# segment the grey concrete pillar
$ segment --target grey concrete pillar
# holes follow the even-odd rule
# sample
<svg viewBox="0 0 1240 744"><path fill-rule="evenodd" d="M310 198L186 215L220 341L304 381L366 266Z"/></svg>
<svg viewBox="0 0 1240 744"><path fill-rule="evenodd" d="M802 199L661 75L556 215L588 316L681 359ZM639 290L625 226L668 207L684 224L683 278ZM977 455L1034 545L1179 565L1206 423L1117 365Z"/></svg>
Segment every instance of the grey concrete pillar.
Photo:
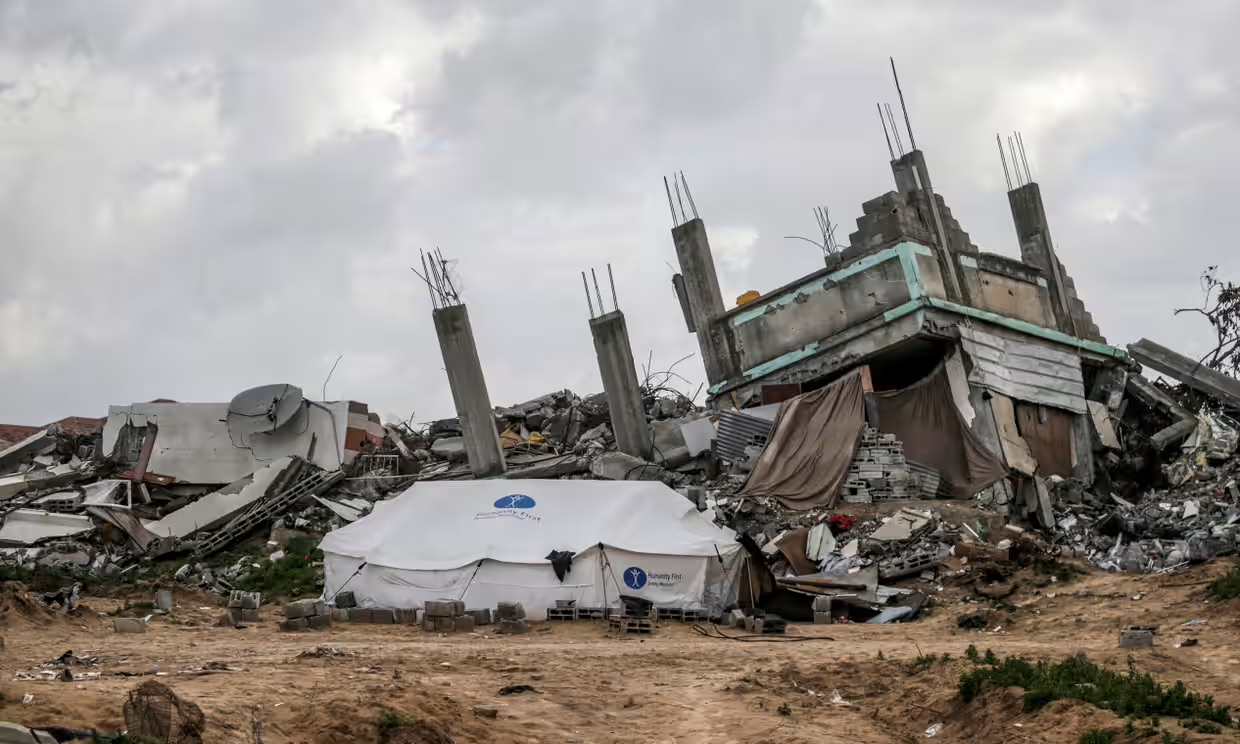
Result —
<svg viewBox="0 0 1240 744"><path fill-rule="evenodd" d="M484 477L504 473L506 466L496 428L495 420L466 307L463 303L433 310L433 318L455 406L461 425L470 468L475 477Z"/></svg>
<svg viewBox="0 0 1240 744"><path fill-rule="evenodd" d="M683 279L684 289L708 379L711 385L727 380L731 371L730 357L720 334L715 332L712 321L725 311L712 254L703 221L698 217L672 229L672 234Z"/></svg>
<svg viewBox="0 0 1240 744"><path fill-rule="evenodd" d="M604 389L607 397L612 425L618 448L627 454L649 460L652 456L653 442L651 430L646 418L626 323L623 313L614 311L590 320L590 325Z"/></svg>
<svg viewBox="0 0 1240 744"><path fill-rule="evenodd" d="M1055 253L1039 185L1034 181L1008 192L1009 202L1021 250L1021 260L1040 269L1047 280L1056 327L1063 332L1078 336L1068 299L1062 268Z"/></svg>

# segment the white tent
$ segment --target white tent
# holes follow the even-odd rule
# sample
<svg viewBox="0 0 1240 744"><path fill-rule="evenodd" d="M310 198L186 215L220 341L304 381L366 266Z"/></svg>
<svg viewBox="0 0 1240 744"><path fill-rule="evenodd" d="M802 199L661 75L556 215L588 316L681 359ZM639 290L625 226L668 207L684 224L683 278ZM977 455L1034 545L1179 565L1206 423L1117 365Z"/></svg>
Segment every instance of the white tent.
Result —
<svg viewBox="0 0 1240 744"><path fill-rule="evenodd" d="M663 608L716 609L735 598L735 584L743 554L732 531L717 526L686 499L658 481L480 480L476 481L418 483L394 499L377 502L371 514L325 536L320 546L325 555L325 596L329 599L342 588L353 593L361 607L415 608L432 599L462 599L468 608L493 608L501 601L521 601L531 619L541 619L556 600L576 600L578 607L619 606L618 594L640 596ZM570 572L559 581L548 558L553 551L574 551Z"/></svg>

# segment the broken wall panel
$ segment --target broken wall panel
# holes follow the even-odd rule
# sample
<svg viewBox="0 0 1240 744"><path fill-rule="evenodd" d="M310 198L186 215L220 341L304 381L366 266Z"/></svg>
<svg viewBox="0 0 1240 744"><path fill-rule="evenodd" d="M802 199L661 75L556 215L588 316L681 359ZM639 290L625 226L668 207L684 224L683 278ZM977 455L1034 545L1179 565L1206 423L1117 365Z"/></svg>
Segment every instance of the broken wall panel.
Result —
<svg viewBox="0 0 1240 744"><path fill-rule="evenodd" d="M184 538L197 532L219 526L225 523L233 516L266 496L283 475L292 468L297 461L291 457L284 457L252 475L239 480L220 490L207 495L147 526L153 532L163 537Z"/></svg>
<svg viewBox="0 0 1240 744"><path fill-rule="evenodd" d="M1022 437L1016 420L1015 407L1011 399L1001 393L992 393L990 404L1004 459L1009 468L1030 477L1036 472L1038 464L1031 453L1028 443Z"/></svg>
<svg viewBox="0 0 1240 744"><path fill-rule="evenodd" d="M1021 436L1027 444L1030 453L1037 463L1039 475L1058 475L1065 478L1073 476L1073 414L1052 407L1015 401L1016 422Z"/></svg>
<svg viewBox="0 0 1240 744"><path fill-rule="evenodd" d="M158 431L147 467L149 472L172 476L179 482L197 484L221 484L232 483L285 456L302 456L324 470L338 470L344 461L349 419L349 401L307 403L286 425L275 431L251 435L244 441L236 441L227 428L228 403L149 403L110 407L102 438L102 451L109 455L128 442L127 450L133 452L132 434L122 440L122 432L157 424Z"/></svg>
<svg viewBox="0 0 1240 744"><path fill-rule="evenodd" d="M969 373L969 381L1014 399L1052 406L1080 414L1087 413L1080 359L1076 354L1042 345L1017 341L961 325L959 329L963 347L973 365Z"/></svg>
<svg viewBox="0 0 1240 744"><path fill-rule="evenodd" d="M53 513L32 509L16 509L6 514L0 529L0 544L11 545L27 545L43 539L58 537L67 537L89 531L94 529L94 523L89 516Z"/></svg>

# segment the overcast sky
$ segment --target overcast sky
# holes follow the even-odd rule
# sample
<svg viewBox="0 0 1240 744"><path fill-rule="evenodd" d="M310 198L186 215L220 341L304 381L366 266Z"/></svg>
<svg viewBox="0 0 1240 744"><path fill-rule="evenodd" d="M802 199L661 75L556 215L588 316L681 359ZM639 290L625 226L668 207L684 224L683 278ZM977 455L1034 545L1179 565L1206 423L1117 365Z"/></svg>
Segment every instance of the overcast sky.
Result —
<svg viewBox="0 0 1240 744"><path fill-rule="evenodd" d="M386 418L426 420L454 414L424 288L410 270L421 250L439 246L454 262L496 406L567 387L581 394L600 389L579 271L611 264L637 356L661 367L697 350L670 288L674 253L661 177L683 169L710 234L727 301L749 288L766 291L822 266L816 247L783 236L816 234L811 208L828 205L847 239L863 202L893 188L875 101L896 102L886 56L896 57L919 146L926 152L937 188L981 250L1019 256L993 135L1019 128L1045 199L1060 256L1108 340L1121 345L1146 335L1187 353L1204 352L1210 333L1200 318L1172 317L1172 308L1199 303L1199 274L1209 264L1240 281L1240 252L1232 225L1240 132L1240 4L1230 0L1179 2L792 2L407 2L372 0L204 0L200 2L0 0L0 423L41 424L68 415L103 416L108 405L150 400L221 401L252 385L292 381L317 398L334 359L343 354L326 396L365 401ZM676 368L695 383L705 378L697 357Z"/></svg>

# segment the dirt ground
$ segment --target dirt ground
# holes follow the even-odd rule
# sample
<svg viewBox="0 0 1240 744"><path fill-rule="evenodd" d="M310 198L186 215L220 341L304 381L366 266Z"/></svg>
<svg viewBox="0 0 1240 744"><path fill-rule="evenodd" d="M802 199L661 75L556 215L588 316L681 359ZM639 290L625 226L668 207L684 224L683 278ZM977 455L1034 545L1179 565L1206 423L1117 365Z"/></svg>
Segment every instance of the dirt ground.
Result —
<svg viewBox="0 0 1240 744"><path fill-rule="evenodd" d="M1094 574L1038 588L1025 581L985 630L958 630L955 618L985 605L962 602L963 589L944 590L924 620L900 625L791 625L784 642L746 642L702 637L680 623L663 623L651 637L613 637L601 623L537 623L528 635L498 638L489 632L444 637L407 626L339 625L323 632L277 633L278 608L264 608L262 621L244 629L214 626L220 611L210 596L178 592L175 612L151 620L146 634L116 634L108 616L122 601L87 597L88 610L77 618L60 616L7 595L0 612L4 644L0 659L0 720L120 731L125 693L152 675L201 707L207 718L206 742L718 742L1074 742L1094 726L1118 731L1115 741L1162 741L1159 735L1125 734L1117 716L1081 703L1059 701L1033 715L1022 713L1019 690L996 690L967 705L955 693L966 647L1055 659L1082 651L1095 662L1125 669L1131 654L1137 669L1168 683L1178 680L1224 704L1240 707L1240 605L1207 602L1203 583L1230 567L1217 562L1169 577ZM66 681L15 678L66 652L99 658L98 679ZM1132 624L1159 626L1154 648L1118 649L1117 629ZM1163 728L1190 741L1240 741L1240 728L1212 736L1183 731L1175 721L1162 721ZM920 653L954 657L916 670L908 663ZM301 652L325 644L346 655L299 658ZM534 690L502 696L501 687L527 684ZM499 709L494 719L474 712L479 704ZM382 730L384 712L403 726ZM1199 645L1175 649L1178 640L1196 637ZM931 739L925 731L942 723ZM1208 624L1181 627L1194 619Z"/></svg>

